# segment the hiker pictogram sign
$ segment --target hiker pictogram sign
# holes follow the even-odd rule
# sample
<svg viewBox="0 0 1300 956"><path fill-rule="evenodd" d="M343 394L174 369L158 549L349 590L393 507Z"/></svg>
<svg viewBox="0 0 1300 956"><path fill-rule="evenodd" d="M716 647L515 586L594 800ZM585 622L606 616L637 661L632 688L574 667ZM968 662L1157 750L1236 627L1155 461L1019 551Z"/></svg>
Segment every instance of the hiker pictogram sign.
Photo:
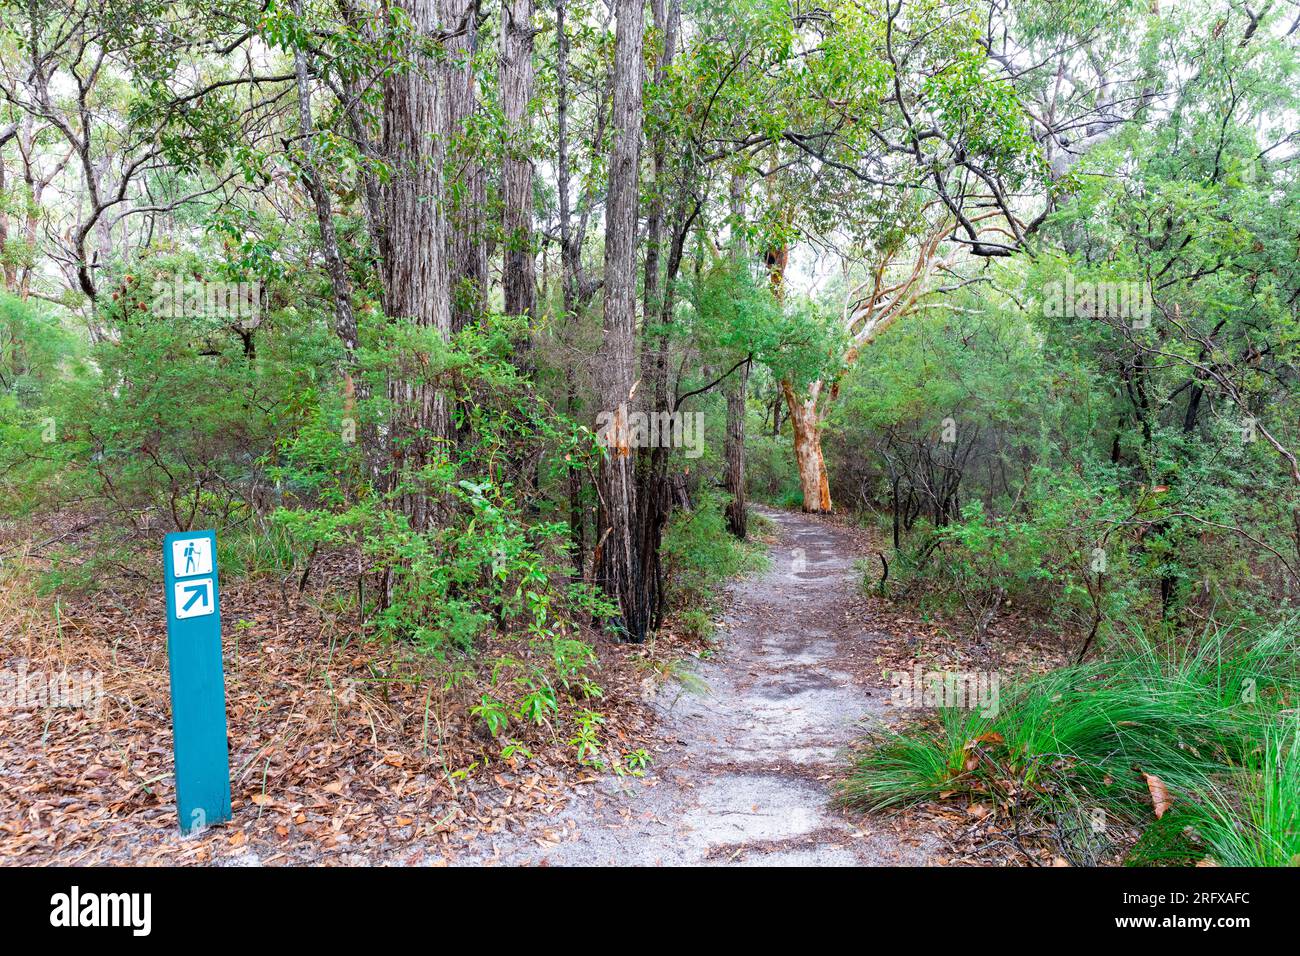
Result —
<svg viewBox="0 0 1300 956"><path fill-rule="evenodd" d="M167 535L163 549L168 625L168 653L170 670L177 798L181 830L187 833L231 818L230 787L215 531L199 531Z"/></svg>

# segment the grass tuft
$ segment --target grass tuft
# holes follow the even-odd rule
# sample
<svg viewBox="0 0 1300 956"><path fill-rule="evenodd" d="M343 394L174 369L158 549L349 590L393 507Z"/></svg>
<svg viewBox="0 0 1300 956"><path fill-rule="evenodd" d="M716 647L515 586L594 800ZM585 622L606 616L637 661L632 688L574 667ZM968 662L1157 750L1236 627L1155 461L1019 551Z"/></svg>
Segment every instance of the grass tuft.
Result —
<svg viewBox="0 0 1300 956"><path fill-rule="evenodd" d="M1077 863L1095 863L1129 826L1145 827L1155 821L1153 787L1164 786L1178 812L1218 862L1228 865L1287 865L1300 853L1300 745L1294 715L1282 711L1298 690L1296 629L1288 624L1260 633L1218 629L1191 646L1164 646L1136 632L1110 659L1061 669L1005 688L995 715L950 708L904 729L877 733L865 741L838 796L844 804L872 810L900 807L959 793L1006 808L1028 807L1050 815ZM1154 833L1144 850L1166 860L1191 850L1162 845Z"/></svg>

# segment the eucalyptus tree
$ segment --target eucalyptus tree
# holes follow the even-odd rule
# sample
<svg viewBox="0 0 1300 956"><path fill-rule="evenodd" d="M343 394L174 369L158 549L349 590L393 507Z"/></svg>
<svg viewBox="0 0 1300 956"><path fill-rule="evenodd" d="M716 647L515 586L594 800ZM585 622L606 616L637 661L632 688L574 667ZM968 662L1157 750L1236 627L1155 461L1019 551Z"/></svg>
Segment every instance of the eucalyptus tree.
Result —
<svg viewBox="0 0 1300 956"><path fill-rule="evenodd" d="M1152 14L1132 2L1099 4L1069 15L1037 6L985 5L978 16L968 6L890 1L877 5L846 1L792 14L784 23L773 12L758 39L762 52L746 59L758 68L738 85L765 95L763 108L738 111L733 122L714 131L709 144L714 153L769 157L767 263L783 270L791 241L802 240L843 260L852 273L841 311L848 346L838 363L843 369L878 335L937 291L970 281L980 261L1005 258L1024 251L1069 186L1069 170L1080 156L1116 135L1151 100L1150 62L1116 65L1115 49L1138 47ZM835 368L802 387L783 380L806 511L827 511L832 503L821 448L821 426L839 374Z"/></svg>
<svg viewBox="0 0 1300 956"><path fill-rule="evenodd" d="M255 93L260 85L292 80L292 71L256 68L250 59L232 70L237 51L248 52L257 5L233 1L199 18L191 8L149 0L37 0L4 3L0 45L6 52L0 72L0 98L23 118L14 134L32 131L26 142L18 140L33 194L57 184L60 197L75 196L77 201L48 204L41 211L46 227L40 254L62 273L65 289L88 302L86 313L92 337L100 333L96 311L105 273L129 259L131 246L148 241L154 219L201 201L229 197L238 175L230 166L204 176L204 159L232 151L231 124L257 137L269 104ZM177 112L185 114L186 132L176 136ZM238 108L234 98L240 90L253 94ZM160 92L165 90L172 109L159 108ZM27 241L34 245L38 239L29 219ZM0 150L12 134L0 128Z"/></svg>

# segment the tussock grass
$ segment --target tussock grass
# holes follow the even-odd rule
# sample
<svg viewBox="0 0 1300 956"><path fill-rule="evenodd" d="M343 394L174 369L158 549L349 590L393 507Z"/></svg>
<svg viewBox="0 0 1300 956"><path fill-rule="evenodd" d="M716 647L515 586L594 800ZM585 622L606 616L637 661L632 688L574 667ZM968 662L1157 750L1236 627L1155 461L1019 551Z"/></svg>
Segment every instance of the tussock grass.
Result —
<svg viewBox="0 0 1300 956"><path fill-rule="evenodd" d="M1267 867L1300 866L1300 721L1293 714L1286 717L1276 726L1268 728L1263 744L1231 778L1226 786L1216 788L1192 809L1190 825L1215 861L1224 866Z"/></svg>
<svg viewBox="0 0 1300 956"><path fill-rule="evenodd" d="M1136 631L1110 659L1062 669L1003 688L997 713L986 717L973 710L942 709L933 719L897 731L879 733L866 740L839 795L843 803L876 811L961 793L1008 809L1031 808L1051 815L1077 862L1094 862L1110 840L1103 835L1111 824L1145 827L1155 819L1153 787L1162 785L1179 811L1218 862L1243 861L1240 865L1274 865L1291 860L1297 852L1295 832L1300 806L1300 760L1293 712L1285 711L1297 695L1297 631L1292 624L1262 632L1212 631L1190 647L1156 642Z"/></svg>

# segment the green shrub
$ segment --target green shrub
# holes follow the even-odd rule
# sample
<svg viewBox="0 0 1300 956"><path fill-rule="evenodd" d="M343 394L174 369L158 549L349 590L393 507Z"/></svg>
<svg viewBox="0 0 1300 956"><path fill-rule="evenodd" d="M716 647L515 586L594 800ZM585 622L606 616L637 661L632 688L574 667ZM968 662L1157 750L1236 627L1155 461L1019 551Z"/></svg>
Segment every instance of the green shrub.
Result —
<svg viewBox="0 0 1300 956"><path fill-rule="evenodd" d="M665 528L662 547L662 557L666 595L672 606L684 612L684 620L689 630L699 637L707 637L712 628L709 611L715 610L719 586L731 577L760 569L765 566L766 559L761 548L753 543L739 541L727 531L722 507L723 495L711 489L701 494L693 511L676 511Z"/></svg>

